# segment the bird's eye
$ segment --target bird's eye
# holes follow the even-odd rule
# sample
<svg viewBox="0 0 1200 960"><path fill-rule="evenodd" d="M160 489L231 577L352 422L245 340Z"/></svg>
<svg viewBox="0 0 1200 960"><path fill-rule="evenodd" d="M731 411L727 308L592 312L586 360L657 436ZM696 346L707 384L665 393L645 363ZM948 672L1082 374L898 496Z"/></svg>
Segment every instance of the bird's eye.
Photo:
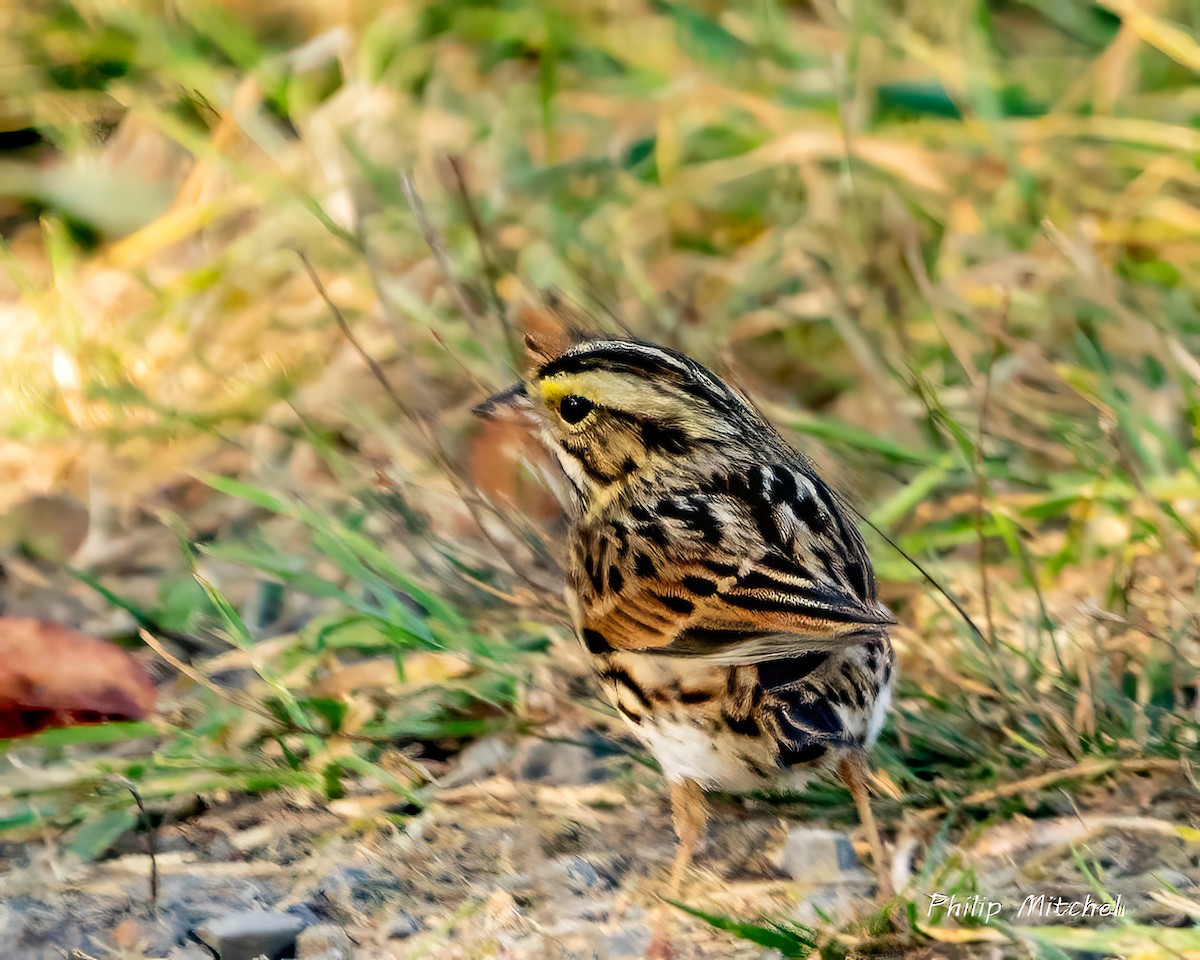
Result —
<svg viewBox="0 0 1200 960"><path fill-rule="evenodd" d="M594 408L594 403L588 398L577 395L567 395L562 398L559 408L559 413L563 420L570 424L576 424L582 421Z"/></svg>

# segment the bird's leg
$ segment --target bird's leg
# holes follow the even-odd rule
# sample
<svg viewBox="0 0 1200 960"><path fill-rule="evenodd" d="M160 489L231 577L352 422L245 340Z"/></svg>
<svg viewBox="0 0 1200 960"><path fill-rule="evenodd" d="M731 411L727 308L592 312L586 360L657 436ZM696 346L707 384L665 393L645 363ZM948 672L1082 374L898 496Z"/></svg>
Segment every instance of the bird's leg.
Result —
<svg viewBox="0 0 1200 960"><path fill-rule="evenodd" d="M707 799L698 783L692 779L670 783L673 824L678 838L678 844L668 884L666 899L677 899L686 872L692 861L695 849L707 825L709 814Z"/></svg>
<svg viewBox="0 0 1200 960"><path fill-rule="evenodd" d="M878 887L878 895L881 900L890 899L893 893L882 841L874 818L866 783L866 762L863 754L856 752L842 758L839 768L840 775L850 792L855 804L860 821L867 833Z"/></svg>
<svg viewBox="0 0 1200 960"><path fill-rule="evenodd" d="M664 893L664 900L677 900L688 868L691 864L695 849L707 826L709 811L707 800L700 785L695 780L685 780L670 783L673 825L678 838L677 846L667 887ZM645 956L647 960L668 960L675 955L671 949L668 931L670 917L670 907L664 903L657 919L653 936Z"/></svg>

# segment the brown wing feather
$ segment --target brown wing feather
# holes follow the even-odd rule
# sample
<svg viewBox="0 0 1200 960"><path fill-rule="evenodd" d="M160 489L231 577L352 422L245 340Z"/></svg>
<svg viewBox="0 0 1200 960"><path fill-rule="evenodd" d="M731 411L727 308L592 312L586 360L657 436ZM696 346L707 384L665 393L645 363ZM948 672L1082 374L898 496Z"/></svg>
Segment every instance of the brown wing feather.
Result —
<svg viewBox="0 0 1200 960"><path fill-rule="evenodd" d="M654 511L644 511L633 529L611 524L583 532L587 579L579 585L583 625L594 644L730 663L751 662L759 658L795 655L806 649L839 645L851 636L886 626L893 619L876 601L874 579L861 538L832 493L815 475L791 466L768 466L712 478L695 490L676 490L658 500Z"/></svg>

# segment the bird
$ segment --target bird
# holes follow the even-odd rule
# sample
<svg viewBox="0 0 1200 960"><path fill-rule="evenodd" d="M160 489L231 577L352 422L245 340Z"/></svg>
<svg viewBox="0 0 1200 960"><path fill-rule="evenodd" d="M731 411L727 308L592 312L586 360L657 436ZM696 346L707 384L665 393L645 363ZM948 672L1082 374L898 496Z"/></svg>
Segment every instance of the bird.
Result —
<svg viewBox="0 0 1200 960"><path fill-rule="evenodd" d="M571 314L541 304L523 311L525 358L523 379L475 406L479 417L521 421L557 461L566 484L569 531L565 594L574 627L606 698L658 763L668 782L677 846L667 887L667 899L675 899L710 820L706 793L800 789L815 776L840 776L849 790L868 837L880 895L890 893L882 843L869 805L867 753L885 724L895 678L895 659L888 632L895 620L880 600L872 564L848 501L821 478L812 460L791 445L743 393L682 352L631 337L594 334Z"/></svg>

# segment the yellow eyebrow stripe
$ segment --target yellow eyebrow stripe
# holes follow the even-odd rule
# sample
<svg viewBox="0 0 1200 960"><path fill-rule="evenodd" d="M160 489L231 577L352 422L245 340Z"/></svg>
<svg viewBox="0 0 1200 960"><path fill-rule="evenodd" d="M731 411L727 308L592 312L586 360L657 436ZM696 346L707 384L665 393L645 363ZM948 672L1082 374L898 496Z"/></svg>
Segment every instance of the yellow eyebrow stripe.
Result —
<svg viewBox="0 0 1200 960"><path fill-rule="evenodd" d="M539 385L542 395L547 402L555 402L561 400L565 396L574 394L594 399L583 386L572 380L546 380Z"/></svg>
<svg viewBox="0 0 1200 960"><path fill-rule="evenodd" d="M641 377L610 371L589 370L575 374L560 374L539 381L534 388L547 404L556 405L567 395L581 396L609 410L623 410L634 414L667 415L677 408L679 402L655 382Z"/></svg>

